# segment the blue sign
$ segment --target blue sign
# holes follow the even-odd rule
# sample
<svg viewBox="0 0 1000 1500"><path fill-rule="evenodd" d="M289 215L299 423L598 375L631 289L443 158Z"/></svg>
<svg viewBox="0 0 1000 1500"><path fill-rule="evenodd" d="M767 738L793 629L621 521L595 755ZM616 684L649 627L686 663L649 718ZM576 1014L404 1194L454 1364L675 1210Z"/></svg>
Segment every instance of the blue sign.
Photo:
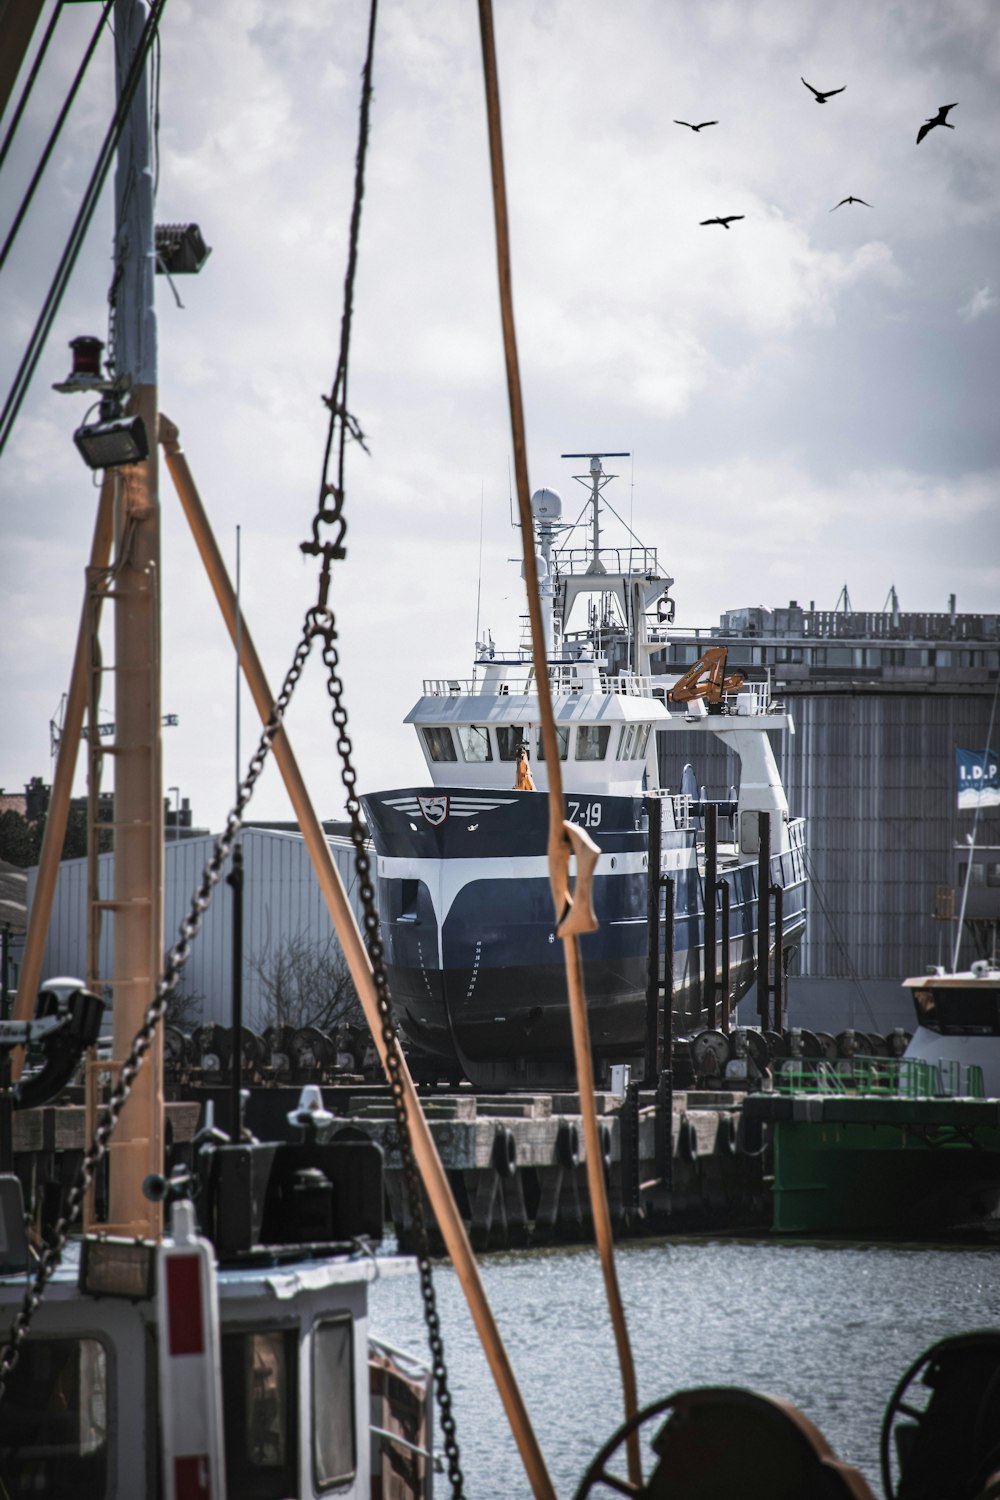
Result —
<svg viewBox="0 0 1000 1500"><path fill-rule="evenodd" d="M1000 806L1000 758L995 751L978 752L956 749L958 784L958 809L971 811L977 808Z"/></svg>

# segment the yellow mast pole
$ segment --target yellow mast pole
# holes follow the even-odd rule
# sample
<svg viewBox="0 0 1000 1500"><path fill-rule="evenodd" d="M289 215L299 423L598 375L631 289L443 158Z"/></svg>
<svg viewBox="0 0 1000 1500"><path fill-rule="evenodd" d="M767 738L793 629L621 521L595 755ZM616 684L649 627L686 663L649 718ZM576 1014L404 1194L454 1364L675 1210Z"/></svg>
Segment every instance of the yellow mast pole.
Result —
<svg viewBox="0 0 1000 1500"><path fill-rule="evenodd" d="M561 772L551 700L544 627L541 615L527 467L525 429L513 307L508 222L497 68L491 0L479 0L497 247L498 274L525 579L548 784L549 816L548 860L558 934L563 942L575 1062L580 1095L589 1194L597 1243L619 1359L626 1421L636 1415L638 1407L635 1371L617 1275L594 1095L594 1080L588 1020L577 934L596 926L589 913L573 910L568 881L571 837L578 865L577 891L582 895L586 834L564 821ZM633 1432L627 1442L629 1480L635 1487L643 1484L638 1434Z"/></svg>
<svg viewBox="0 0 1000 1500"><path fill-rule="evenodd" d="M157 363L154 281L153 179L150 159L148 70L145 66L131 104L119 149L116 182L116 267L115 373L131 381L131 410L142 416L151 449L146 461L120 469L115 521L115 744L110 748L115 757L113 979L113 1061L123 1061L144 1018L163 960L163 829L160 679L160 532L157 460ZM148 1202L141 1189L146 1175L162 1170L162 1029L157 1027L148 1061L137 1077L109 1148L110 1197L108 1229L113 1233L157 1237L162 1229L162 1206ZM146 0L115 0L115 36L119 89L128 72L148 15Z"/></svg>
<svg viewBox="0 0 1000 1500"><path fill-rule="evenodd" d="M469 1241L404 1056L397 1042L396 1048L415 1160L450 1258L461 1283L536 1500L555 1500L555 1491L491 1309ZM313 807L284 726L273 738L274 753L384 1068L387 1056L377 995L369 957L324 832ZM159 431L166 462L227 627L235 645L237 629L237 609L234 591L180 443L178 428L161 414ZM242 668L263 724L268 723L275 703L243 614L238 616Z"/></svg>

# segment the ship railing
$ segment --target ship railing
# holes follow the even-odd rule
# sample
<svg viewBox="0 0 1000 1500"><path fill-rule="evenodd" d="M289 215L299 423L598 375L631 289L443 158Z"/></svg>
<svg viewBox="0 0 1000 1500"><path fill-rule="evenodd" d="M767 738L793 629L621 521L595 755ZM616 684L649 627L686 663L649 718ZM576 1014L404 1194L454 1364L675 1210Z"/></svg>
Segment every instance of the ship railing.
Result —
<svg viewBox="0 0 1000 1500"><path fill-rule="evenodd" d="M700 801L689 794L679 793L669 795L673 808L675 830L690 831L698 826L695 815L692 810L693 805L696 801Z"/></svg>
<svg viewBox="0 0 1000 1500"><path fill-rule="evenodd" d="M769 710L774 711L775 707L771 702L771 687L769 681L745 681L737 692L728 692L723 694L723 702L728 714L748 716L766 714Z"/></svg>
<svg viewBox="0 0 1000 1500"><path fill-rule="evenodd" d="M642 546L621 547L601 547L597 554L601 571L610 574L627 574L660 576L656 549ZM594 567L594 550L588 547L557 550L553 557L560 576L569 576L593 575L598 586L601 574Z"/></svg>
<svg viewBox="0 0 1000 1500"><path fill-rule="evenodd" d="M933 1062L926 1059L859 1056L839 1060L787 1058L780 1060L774 1086L779 1093L854 1094L892 1098L985 1098L983 1069L977 1064L963 1064L953 1058Z"/></svg>
<svg viewBox="0 0 1000 1500"><path fill-rule="evenodd" d="M577 675L573 665L559 664L550 667L550 685L553 696L563 698L597 690L602 694L663 700L665 683L650 676L641 676L625 673L599 673L595 683ZM423 697L497 696L537 696L537 684L532 673L488 681L467 678L423 679ZM580 664L585 670L588 664L584 662Z"/></svg>

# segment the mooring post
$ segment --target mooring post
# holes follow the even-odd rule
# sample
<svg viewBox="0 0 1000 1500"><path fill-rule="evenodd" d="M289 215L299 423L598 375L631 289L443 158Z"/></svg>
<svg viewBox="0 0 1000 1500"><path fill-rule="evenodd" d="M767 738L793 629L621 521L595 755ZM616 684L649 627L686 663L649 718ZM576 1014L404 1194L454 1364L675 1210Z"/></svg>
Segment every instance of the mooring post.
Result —
<svg viewBox="0 0 1000 1500"><path fill-rule="evenodd" d="M704 929L704 1003L708 1028L715 1029L717 1022L717 926L716 915L718 807L715 803L705 803L704 808L705 848L705 864L703 885Z"/></svg>
<svg viewBox="0 0 1000 1500"><path fill-rule="evenodd" d="M757 950L757 1008L762 1030L769 1030L769 1015L770 965L769 961L770 933L770 812L758 811L759 844L757 891L758 895Z"/></svg>
<svg viewBox="0 0 1000 1500"><path fill-rule="evenodd" d="M674 965L675 887L673 879L668 877L663 880L664 898L664 956L662 990L662 1022L661 1026L662 1048L660 1068L672 1069Z"/></svg>
<svg viewBox="0 0 1000 1500"><path fill-rule="evenodd" d="M244 868L242 844L239 840L233 846L232 869L225 879L233 893L232 918L232 1022L233 1047L231 1071L230 1139L235 1146L241 1142L242 1037L243 1021L243 960Z"/></svg>
<svg viewBox="0 0 1000 1500"><path fill-rule="evenodd" d="M731 894L729 882L722 880L717 883L721 898L721 969L722 1015L721 1026L724 1033L728 1034L731 1028L731 1016L730 1012L731 998L730 922L731 918Z"/></svg>
<svg viewBox="0 0 1000 1500"><path fill-rule="evenodd" d="M773 991L774 996L773 1029L777 1032L781 1033L783 1022L782 967L783 955L783 887L775 882L770 892L774 902L775 930L775 951Z"/></svg>
<svg viewBox="0 0 1000 1500"><path fill-rule="evenodd" d="M658 1074L655 1123L655 1141L656 1173L667 1196L668 1213L673 1186L673 1101L672 1068L674 954L674 919L675 891L673 879L667 877L663 880L664 898L664 957L662 1031L663 1042L661 1064Z"/></svg>
<svg viewBox="0 0 1000 1500"><path fill-rule="evenodd" d="M660 1006L661 987L660 974L660 914L662 881L660 869L660 859L662 820L662 805L660 797L650 797L646 802L648 817L647 896L647 964L644 1078L652 1082L657 1078L662 1065L663 1043Z"/></svg>

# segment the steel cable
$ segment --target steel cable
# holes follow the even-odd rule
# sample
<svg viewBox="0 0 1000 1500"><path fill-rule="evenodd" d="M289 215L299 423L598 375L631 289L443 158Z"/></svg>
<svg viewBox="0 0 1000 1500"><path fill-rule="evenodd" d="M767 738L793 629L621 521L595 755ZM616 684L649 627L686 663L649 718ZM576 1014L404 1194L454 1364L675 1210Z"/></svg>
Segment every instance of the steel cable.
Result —
<svg viewBox="0 0 1000 1500"><path fill-rule="evenodd" d="M33 376L73 270L107 175L150 49L155 38L166 0L152 0L150 11L92 174L48 293L0 415L0 455L4 451Z"/></svg>
<svg viewBox="0 0 1000 1500"><path fill-rule="evenodd" d="M22 116L28 102L43 61L66 0L58 0L54 9L16 107L0 150L0 171L1 171L16 134Z"/></svg>
<svg viewBox="0 0 1000 1500"><path fill-rule="evenodd" d="M106 20L114 0L105 0L104 8L64 102L24 194L6 239L0 251L0 271L5 264L46 168L63 126L87 72Z"/></svg>

